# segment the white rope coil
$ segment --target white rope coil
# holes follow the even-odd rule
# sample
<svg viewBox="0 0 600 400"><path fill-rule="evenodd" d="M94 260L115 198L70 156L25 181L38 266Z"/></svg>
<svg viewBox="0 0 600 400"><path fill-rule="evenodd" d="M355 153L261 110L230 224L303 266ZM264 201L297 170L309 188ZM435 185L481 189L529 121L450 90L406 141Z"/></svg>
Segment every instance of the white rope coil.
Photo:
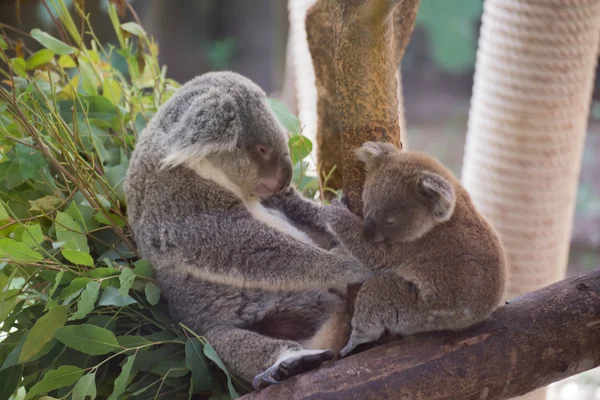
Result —
<svg viewBox="0 0 600 400"><path fill-rule="evenodd" d="M462 178L476 205L500 233L507 252L509 271L506 299L534 290L565 277L576 193L596 66L600 24L600 0L485 0Z"/></svg>

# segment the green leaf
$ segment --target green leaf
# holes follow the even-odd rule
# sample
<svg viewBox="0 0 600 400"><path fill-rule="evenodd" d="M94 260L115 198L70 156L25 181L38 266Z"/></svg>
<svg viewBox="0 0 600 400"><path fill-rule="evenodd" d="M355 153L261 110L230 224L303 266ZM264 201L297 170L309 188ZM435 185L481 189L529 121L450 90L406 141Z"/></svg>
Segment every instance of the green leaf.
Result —
<svg viewBox="0 0 600 400"><path fill-rule="evenodd" d="M94 309L94 305L98 297L100 286L99 282L92 281L87 284L81 295L81 297L77 305L77 311L68 319L71 321L81 319L87 316L88 313Z"/></svg>
<svg viewBox="0 0 600 400"><path fill-rule="evenodd" d="M227 383L229 392L232 399L236 399L240 397L233 385L232 379L231 375L220 358L217 354L213 347L209 343L205 343L203 349L203 351L207 358L213 361L226 375L227 379Z"/></svg>
<svg viewBox="0 0 600 400"><path fill-rule="evenodd" d="M59 299L63 300L72 295L83 289L87 284L87 283L91 281L89 278L84 277L80 277L72 280L68 287L62 290Z"/></svg>
<svg viewBox="0 0 600 400"><path fill-rule="evenodd" d="M34 385L27 394L26 399L30 399L36 396L36 395L46 393L52 390L72 385L84 374L84 370L74 366L66 365L58 368L58 369L49 371L44 375L43 379Z"/></svg>
<svg viewBox="0 0 600 400"><path fill-rule="evenodd" d="M136 23L132 22L129 22L121 24L121 29L134 35L140 37L145 37L146 33L142 27Z"/></svg>
<svg viewBox="0 0 600 400"><path fill-rule="evenodd" d="M57 39L47 33L36 28L31 30L31 37L48 49L52 50L55 53L61 55L66 55L74 53L76 49Z"/></svg>
<svg viewBox="0 0 600 400"><path fill-rule="evenodd" d="M62 249L62 254L67 260L76 265L83 265L93 267L94 265L94 261L92 257L88 254L80 251L66 249Z"/></svg>
<svg viewBox="0 0 600 400"><path fill-rule="evenodd" d="M148 301L151 305L155 305L159 303L161 290L160 289L157 285L151 282L150 282L145 285L145 294Z"/></svg>
<svg viewBox="0 0 600 400"><path fill-rule="evenodd" d="M4 258L8 258L14 261L38 261L43 260L43 256L38 252L30 248L24 243L18 242L13 239L9 238L0 238L0 257Z"/></svg>
<svg viewBox="0 0 600 400"><path fill-rule="evenodd" d="M48 213L53 212L56 207L62 202L58 197L49 195L50 196L45 196L29 202L30 206L30 211L38 211L42 213Z"/></svg>
<svg viewBox="0 0 600 400"><path fill-rule="evenodd" d="M78 381L74 387L72 395L72 400L85 400L87 396L90 397L90 400L94 400L97 394L96 391L95 377L95 373L91 373L81 377Z"/></svg>
<svg viewBox="0 0 600 400"><path fill-rule="evenodd" d="M114 223L116 225L120 227L124 227L126 226L126 222L119 216L115 214L111 213L109 214L111 219L110 221L104 214L100 213L99 213L95 215L95 220L100 223L104 225L110 226Z"/></svg>
<svg viewBox="0 0 600 400"><path fill-rule="evenodd" d="M13 72L22 77L27 77L26 66L26 62L23 58L19 57L18 57L11 59L11 67L13 71Z"/></svg>
<svg viewBox="0 0 600 400"><path fill-rule="evenodd" d="M186 365L191 372L194 385L194 391L195 393L209 390L212 386L212 382L208 360L202 350L203 346L197 338L191 338L187 340L185 347L185 361Z"/></svg>
<svg viewBox="0 0 600 400"><path fill-rule="evenodd" d="M123 297L127 296L132 285L135 279L135 275L132 269L128 267L124 267L119 278L120 282L120 287L119 292Z"/></svg>
<svg viewBox="0 0 600 400"><path fill-rule="evenodd" d="M119 336L117 338L118 344L122 347L129 349L152 344L153 342L149 341L143 337L139 336L129 335Z"/></svg>
<svg viewBox="0 0 600 400"><path fill-rule="evenodd" d="M64 306L56 306L51 309L34 324L29 333L19 356L19 363L23 363L27 361L44 347L44 345L53 339L55 330L63 327L67 320L69 308Z"/></svg>
<svg viewBox="0 0 600 400"><path fill-rule="evenodd" d="M48 163L39 151L31 147L21 143L15 144L16 157L18 161L22 179L27 180L32 179L38 175L40 170ZM24 143L33 144L33 140L28 138L23 140Z"/></svg>
<svg viewBox="0 0 600 400"><path fill-rule="evenodd" d="M133 271L135 275L151 279L155 278L155 274L152 266L148 261L144 260L139 260L134 263L134 267Z"/></svg>
<svg viewBox="0 0 600 400"><path fill-rule="evenodd" d="M123 201L125 200L124 188L124 184L126 176L127 170L123 165L117 165L113 167L106 169L105 176L109 183L111 188L112 188L119 199Z"/></svg>
<svg viewBox="0 0 600 400"><path fill-rule="evenodd" d="M8 45L4 38L1 35L0 38L0 49L5 50L8 48Z"/></svg>
<svg viewBox="0 0 600 400"><path fill-rule="evenodd" d="M269 98L268 103L271 109L279 122L283 127L288 132L293 135L300 135L301 131L300 126L300 122L296 116L290 112L285 105L281 102L275 99Z"/></svg>
<svg viewBox="0 0 600 400"><path fill-rule="evenodd" d="M131 375L132 368L136 355L133 355L128 357L126 362L123 366L121 372L115 381L113 390L112 394L108 398L108 400L115 400L119 399L124 392L126 388L133 378Z"/></svg>
<svg viewBox="0 0 600 400"><path fill-rule="evenodd" d="M88 245L86 236L82 231L80 224L67 214L62 212L57 212L55 221L56 233L58 241L65 243L64 248L71 250L75 250L90 254L90 250Z"/></svg>
<svg viewBox="0 0 600 400"><path fill-rule="evenodd" d="M22 367L17 365L8 368L0 371L0 382L3 382L0 386L0 400L8 400L17 388L21 382L22 372Z"/></svg>
<svg viewBox="0 0 600 400"><path fill-rule="evenodd" d="M13 290L8 290L2 293L0 297L0 322L4 321L13 310L17 304L19 289L11 289Z"/></svg>
<svg viewBox="0 0 600 400"><path fill-rule="evenodd" d="M5 220L10 218L8 213L4 205L0 202L0 220Z"/></svg>
<svg viewBox="0 0 600 400"><path fill-rule="evenodd" d="M109 353L119 346L114 333L109 330L90 324L84 324L80 325L71 325L58 329L54 334L57 340L69 347L86 354L93 355L101 355Z"/></svg>
<svg viewBox="0 0 600 400"><path fill-rule="evenodd" d="M38 68L48 63L52 60L54 56L54 51L47 49L42 49L33 54L30 58L27 59L26 64L26 70L33 70Z"/></svg>
<svg viewBox="0 0 600 400"><path fill-rule="evenodd" d="M92 96L84 97L84 101L87 105L87 114L88 118L92 119L109 120L114 117L118 116L117 108L106 98L102 96L94 95Z"/></svg>
<svg viewBox="0 0 600 400"><path fill-rule="evenodd" d="M293 135L289 140L288 144L290 151L290 155L292 160L292 164L295 165L300 161L307 157L311 153L312 149L312 142L307 138L303 136L299 135Z"/></svg>
<svg viewBox="0 0 600 400"><path fill-rule="evenodd" d="M66 55L61 55L58 60L58 65L63 68L76 68L76 64L74 60L71 56L64 54ZM56 53L59 54L61 53Z"/></svg>
<svg viewBox="0 0 600 400"><path fill-rule="evenodd" d="M136 304L137 302L135 299L128 295L123 296L118 289L113 286L108 286L104 291L100 300L97 306L112 306L123 307L128 306L132 304Z"/></svg>
<svg viewBox="0 0 600 400"><path fill-rule="evenodd" d="M36 224L27 226L21 237L21 241L30 247L35 248L45 240L44 237L41 226Z"/></svg>

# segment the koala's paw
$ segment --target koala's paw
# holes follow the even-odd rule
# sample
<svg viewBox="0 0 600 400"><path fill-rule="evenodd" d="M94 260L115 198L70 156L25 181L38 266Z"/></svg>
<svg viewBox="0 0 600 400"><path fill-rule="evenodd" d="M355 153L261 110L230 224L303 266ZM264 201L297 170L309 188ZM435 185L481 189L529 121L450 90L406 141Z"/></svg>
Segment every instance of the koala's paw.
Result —
<svg viewBox="0 0 600 400"><path fill-rule="evenodd" d="M326 361L334 359L334 352L330 350L301 350L303 351L292 352L289 356L278 361L272 366L255 377L252 383L253 387L257 390L268 386L272 384L277 384L287 378L318 368Z"/></svg>

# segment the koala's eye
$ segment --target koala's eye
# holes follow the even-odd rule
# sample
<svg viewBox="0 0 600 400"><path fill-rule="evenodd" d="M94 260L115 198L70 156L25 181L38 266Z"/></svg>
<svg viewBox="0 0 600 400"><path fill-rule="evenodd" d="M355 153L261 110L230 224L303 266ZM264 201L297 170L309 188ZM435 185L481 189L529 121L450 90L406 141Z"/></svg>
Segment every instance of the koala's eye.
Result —
<svg viewBox="0 0 600 400"><path fill-rule="evenodd" d="M392 226L396 224L396 219L392 217L388 217L384 222L384 224L388 226Z"/></svg>
<svg viewBox="0 0 600 400"><path fill-rule="evenodd" d="M256 148L257 151L261 154L265 156L267 156L269 155L269 151L266 146L262 145L257 145Z"/></svg>

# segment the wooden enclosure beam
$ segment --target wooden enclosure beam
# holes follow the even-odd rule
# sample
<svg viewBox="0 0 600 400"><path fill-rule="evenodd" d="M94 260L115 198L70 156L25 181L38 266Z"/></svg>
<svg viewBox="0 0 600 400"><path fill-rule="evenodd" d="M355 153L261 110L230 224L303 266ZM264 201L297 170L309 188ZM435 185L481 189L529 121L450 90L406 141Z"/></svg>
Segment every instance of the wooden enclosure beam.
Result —
<svg viewBox="0 0 600 400"><path fill-rule="evenodd" d="M441 332L416 335L388 343L324 366L314 371L292 378L285 382L248 395L242 398L259 400L332 399L473 400L478 399L494 400L509 399L600 365L600 269L583 276L568 279L517 298L499 309L486 321L470 329L459 332Z"/></svg>

